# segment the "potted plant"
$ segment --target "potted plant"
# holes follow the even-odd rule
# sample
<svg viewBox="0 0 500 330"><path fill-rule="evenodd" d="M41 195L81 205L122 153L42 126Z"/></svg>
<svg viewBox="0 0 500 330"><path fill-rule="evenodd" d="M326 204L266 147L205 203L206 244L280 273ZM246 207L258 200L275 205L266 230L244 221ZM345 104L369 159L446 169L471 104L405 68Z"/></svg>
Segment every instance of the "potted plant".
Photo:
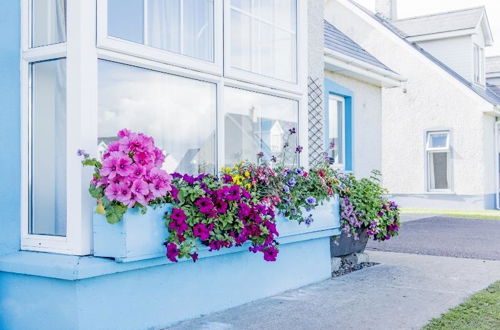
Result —
<svg viewBox="0 0 500 330"><path fill-rule="evenodd" d="M102 160L92 158L83 151L79 151L79 155L84 157L82 162L84 166L93 166L94 172L89 191L91 196L98 200L93 219L93 248L95 256L106 257L111 257L118 261L132 261L164 255L164 248L161 243L168 234L164 224L163 216L172 206L165 203L164 198L172 189L171 182L173 178L161 168L165 158L163 152L155 146L153 138L144 134L132 132L125 129L118 132L117 140L110 143L102 156Z"/></svg>
<svg viewBox="0 0 500 330"><path fill-rule="evenodd" d="M386 191L381 187L380 180L380 173L374 170L371 177L358 180L353 174L346 174L336 173L339 182L338 189L340 195L341 221L342 234L338 237L332 239L331 246L331 253L332 257L338 257L363 252L370 238L379 241L383 241L388 240L392 237L398 235L400 225L399 216L399 210L396 203L385 198Z"/></svg>

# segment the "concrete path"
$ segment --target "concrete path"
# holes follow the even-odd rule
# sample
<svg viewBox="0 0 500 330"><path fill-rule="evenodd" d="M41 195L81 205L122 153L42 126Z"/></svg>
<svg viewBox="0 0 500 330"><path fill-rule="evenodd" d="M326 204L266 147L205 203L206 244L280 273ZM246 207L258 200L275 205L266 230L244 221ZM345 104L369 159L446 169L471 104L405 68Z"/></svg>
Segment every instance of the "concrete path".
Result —
<svg viewBox="0 0 500 330"><path fill-rule="evenodd" d="M481 260L370 251L371 260L381 264L348 275L251 303L222 312L178 324L171 329L260 329L286 330L353 329L419 329L431 319L460 303L467 297L500 279L500 261L485 261Z"/></svg>
<svg viewBox="0 0 500 330"><path fill-rule="evenodd" d="M369 242L367 249L372 250L410 253L430 255L470 258L493 260L500 260L500 221L479 220L443 217L434 216L429 218L413 221L404 222L399 236L388 241L379 243L372 241Z"/></svg>

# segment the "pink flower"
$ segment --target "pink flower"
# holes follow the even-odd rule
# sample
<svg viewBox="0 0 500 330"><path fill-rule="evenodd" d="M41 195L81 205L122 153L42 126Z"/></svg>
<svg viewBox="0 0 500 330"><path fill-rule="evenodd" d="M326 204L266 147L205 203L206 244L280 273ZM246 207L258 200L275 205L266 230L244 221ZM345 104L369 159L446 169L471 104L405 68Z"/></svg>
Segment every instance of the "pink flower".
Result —
<svg viewBox="0 0 500 330"><path fill-rule="evenodd" d="M118 200L118 199L120 195L120 185L118 184L113 183L109 185L108 185L104 192L106 197L111 201Z"/></svg>
<svg viewBox="0 0 500 330"><path fill-rule="evenodd" d="M145 175L146 171L146 169L142 166L137 164L133 164L135 165L132 165L132 171L130 175L136 178L141 178Z"/></svg>
<svg viewBox="0 0 500 330"><path fill-rule="evenodd" d="M170 185L169 185L164 181L160 179L156 179L151 183L149 185L149 189L153 196L153 198L157 198L165 196L171 189Z"/></svg>
<svg viewBox="0 0 500 330"><path fill-rule="evenodd" d="M127 129L126 128L121 130L117 134L119 138L122 138L130 136L131 132Z"/></svg>
<svg viewBox="0 0 500 330"><path fill-rule="evenodd" d="M100 175L103 177L108 177L112 179L117 173L117 171L119 164L120 157L118 152L112 152L108 158L103 161L102 167L100 171Z"/></svg>
<svg viewBox="0 0 500 330"><path fill-rule="evenodd" d="M122 203L127 205L130 201L132 196L131 195L131 191L128 185L124 183L123 183L119 185L120 189L120 191L117 200Z"/></svg>
<svg viewBox="0 0 500 330"><path fill-rule="evenodd" d="M149 187L147 183L141 179L135 179L137 180L133 181L131 189L133 193L144 196L148 195L149 191Z"/></svg>

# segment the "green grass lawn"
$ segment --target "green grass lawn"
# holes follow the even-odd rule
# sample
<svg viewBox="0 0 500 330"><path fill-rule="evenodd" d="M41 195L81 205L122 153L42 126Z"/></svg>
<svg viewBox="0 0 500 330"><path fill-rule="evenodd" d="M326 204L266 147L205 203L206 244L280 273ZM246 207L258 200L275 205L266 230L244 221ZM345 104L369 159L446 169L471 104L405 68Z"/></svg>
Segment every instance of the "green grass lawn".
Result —
<svg viewBox="0 0 500 330"><path fill-rule="evenodd" d="M478 330L485 330L500 329L500 281L471 297L462 304L452 309L440 317L431 321L423 330L467 330L471 329Z"/></svg>
<svg viewBox="0 0 500 330"><path fill-rule="evenodd" d="M429 214L442 215L451 217L464 218L470 218L488 220L500 220L500 211L496 210L448 210L430 209L408 208L402 208L401 211L402 213L417 214Z"/></svg>

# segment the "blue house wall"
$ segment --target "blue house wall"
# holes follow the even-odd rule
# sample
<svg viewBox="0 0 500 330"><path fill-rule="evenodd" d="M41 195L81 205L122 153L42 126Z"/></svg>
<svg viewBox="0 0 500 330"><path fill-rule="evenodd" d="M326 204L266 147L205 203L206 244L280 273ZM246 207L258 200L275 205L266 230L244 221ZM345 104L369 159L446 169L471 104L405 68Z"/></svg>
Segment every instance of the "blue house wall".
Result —
<svg viewBox="0 0 500 330"><path fill-rule="evenodd" d="M0 245L0 255L19 250L20 243L20 124L20 1L0 1L0 125L1 156L0 161L0 226L1 230Z"/></svg>
<svg viewBox="0 0 500 330"><path fill-rule="evenodd" d="M197 263L188 262L172 263L165 258L158 258L126 263L118 263L111 259L88 256L76 256L36 252L20 251L21 121L21 96L20 75L21 45L20 0L0 1L0 97L2 101L0 112L0 140L2 144L2 155L0 163L0 290L0 329L51 329L138 329L164 326L180 320L220 310L329 278L331 274L330 257L330 237L340 234L338 204L336 200L336 213L322 226L308 232L302 228L280 239L280 253L277 263L266 263L259 254L251 254L246 247L213 254L206 258L201 256Z"/></svg>

